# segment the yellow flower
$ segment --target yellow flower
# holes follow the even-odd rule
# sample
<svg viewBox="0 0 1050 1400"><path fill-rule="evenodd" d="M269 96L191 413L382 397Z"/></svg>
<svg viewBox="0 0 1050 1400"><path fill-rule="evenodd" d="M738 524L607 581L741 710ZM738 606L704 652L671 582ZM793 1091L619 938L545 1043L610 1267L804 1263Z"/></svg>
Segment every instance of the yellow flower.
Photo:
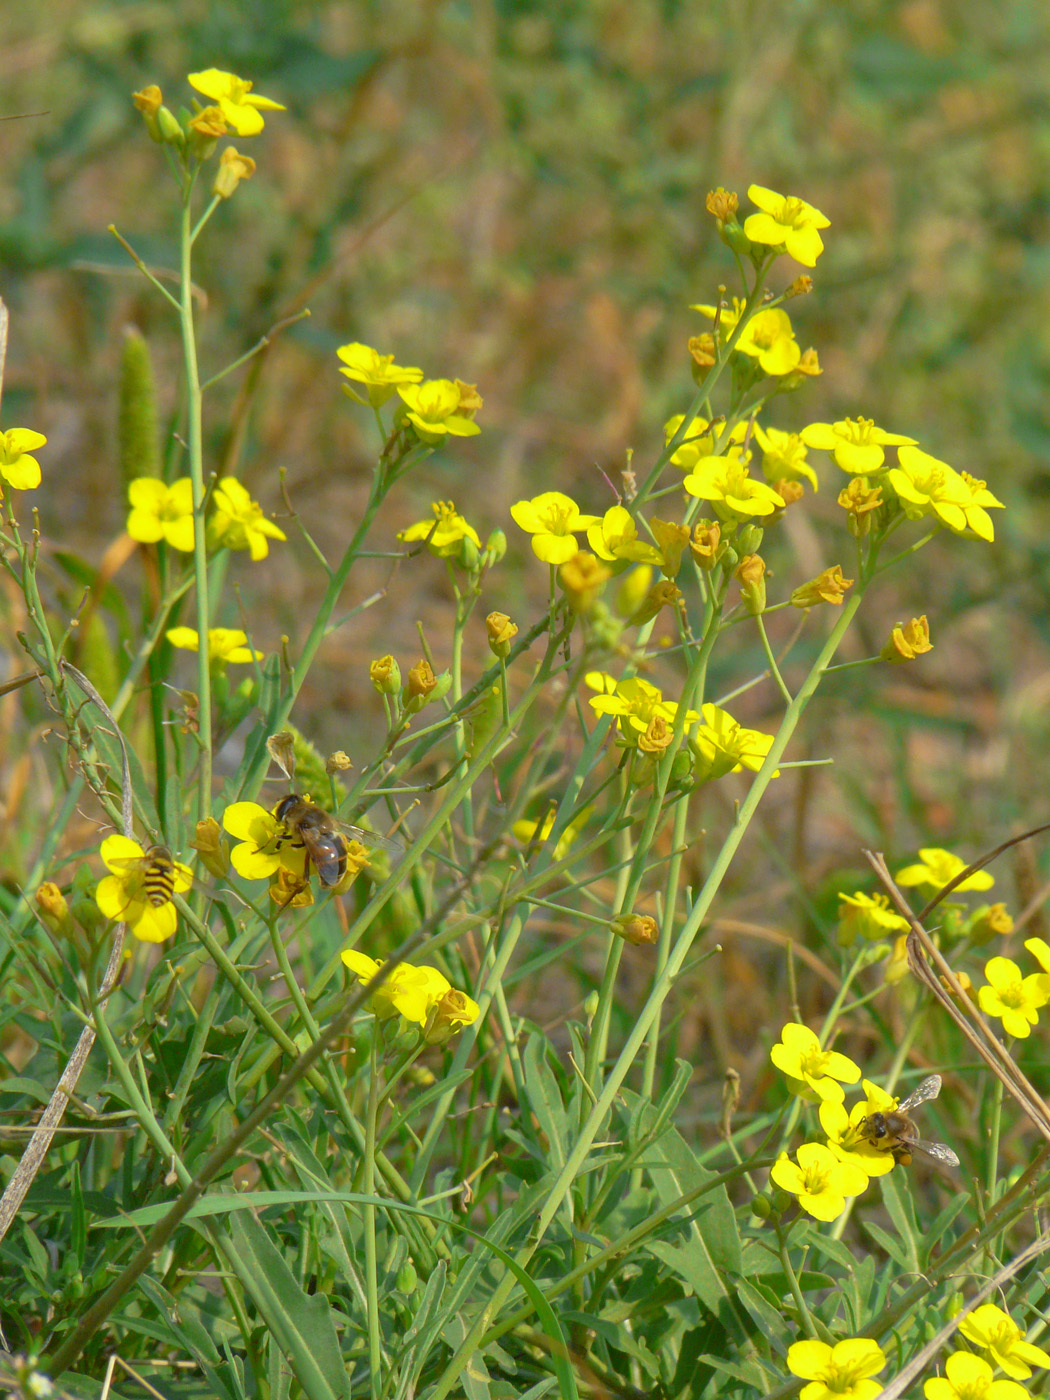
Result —
<svg viewBox="0 0 1050 1400"><path fill-rule="evenodd" d="M805 609L824 603L837 606L841 606L846 591L852 586L854 581L844 578L840 565L836 564L826 569L815 578L793 590L790 596L791 605L798 608Z"/></svg>
<svg viewBox="0 0 1050 1400"><path fill-rule="evenodd" d="M719 423L713 426L707 419L698 416L692 419L681 442L669 459L671 464L690 473L701 459L714 454L716 438L723 451L730 446L739 446L745 441L747 434L747 422L740 422L733 426L724 442L725 424ZM684 421L684 415L676 415L667 421L664 428L665 442L670 442Z"/></svg>
<svg viewBox="0 0 1050 1400"><path fill-rule="evenodd" d="M499 658L505 659L509 654L514 638L518 635L519 627L513 623L508 615L494 610L486 616L485 621L489 647L493 654Z"/></svg>
<svg viewBox="0 0 1050 1400"><path fill-rule="evenodd" d="M572 610L578 614L589 612L613 572L588 551L579 551L559 567L558 578Z"/></svg>
<svg viewBox="0 0 1050 1400"><path fill-rule="evenodd" d="M946 1378L931 1378L924 1382L924 1395L927 1400L1028 1400L1028 1391L1014 1380L993 1379L993 1371L988 1362L970 1352L957 1351L949 1354L945 1361Z"/></svg>
<svg viewBox="0 0 1050 1400"><path fill-rule="evenodd" d="M892 628L890 637L880 652L880 658L895 664L902 664L932 650L927 617L923 615Z"/></svg>
<svg viewBox="0 0 1050 1400"><path fill-rule="evenodd" d="M702 706L702 722L689 742L696 761L694 771L699 782L711 781L744 769L755 772L760 769L773 742L773 736L743 727L724 710L709 701ZM773 776L780 776L778 769Z"/></svg>
<svg viewBox="0 0 1050 1400"><path fill-rule="evenodd" d="M683 482L685 490L692 496L711 502L715 513L723 521L735 521L771 515L786 505L784 499L768 485L751 477L747 466L739 455L739 449L731 447L727 455L701 458Z"/></svg>
<svg viewBox="0 0 1050 1400"><path fill-rule="evenodd" d="M480 433L478 426L461 411L461 393L458 384L445 378L417 383L399 384L396 390L406 406L406 416L424 442L435 446L447 436L472 436Z"/></svg>
<svg viewBox="0 0 1050 1400"><path fill-rule="evenodd" d="M879 485L873 485L864 477L853 477L837 496L837 504L848 512L848 527L851 534L858 539L866 537L870 532L874 512L883 502L883 488Z"/></svg>
<svg viewBox="0 0 1050 1400"><path fill-rule="evenodd" d="M818 488L818 479L815 471L807 460L807 449L799 434L786 432L773 428L765 428L757 422L754 427L754 437L763 454L761 468L766 480L775 485L778 481L805 479L810 483L815 492Z"/></svg>
<svg viewBox="0 0 1050 1400"><path fill-rule="evenodd" d="M627 509L619 504L607 510L603 518L587 530L588 541L595 555L606 561L619 560L658 564L661 558L660 551L654 546L639 539L636 522Z"/></svg>
<svg viewBox="0 0 1050 1400"><path fill-rule="evenodd" d="M885 461L884 446L915 446L915 440L902 435L890 433L876 426L872 420L847 418L832 424L814 423L803 429L800 436L806 446L831 452L836 463L840 468L854 475L867 475L880 469Z"/></svg>
<svg viewBox="0 0 1050 1400"><path fill-rule="evenodd" d="M265 653L247 646L247 635L243 630L214 628L208 631L209 663L213 666L222 667L229 663L244 663L263 659ZM185 626L167 629L166 638L173 646L195 652L199 651L199 636L196 630Z"/></svg>
<svg viewBox="0 0 1050 1400"><path fill-rule="evenodd" d="M109 919L126 921L133 935L143 941L160 943L176 932L177 912L169 894L162 890L159 895L155 882L148 878L155 863L151 856L136 840L117 834L104 838L100 848L102 860L111 873L102 879L96 891L95 900L103 915ZM192 887L192 871L181 862L172 861L172 892L183 893Z"/></svg>
<svg viewBox="0 0 1050 1400"><path fill-rule="evenodd" d="M736 350L757 360L765 375L782 376L791 372L796 368L801 357L801 350L795 339L789 316L780 307L758 311L748 322L735 346Z"/></svg>
<svg viewBox="0 0 1050 1400"><path fill-rule="evenodd" d="M213 68L187 75L190 85L217 104L228 124L241 136L251 136L259 133L265 127L261 112L265 110L285 110L284 105L251 92L253 84L230 73Z"/></svg>
<svg viewBox="0 0 1050 1400"><path fill-rule="evenodd" d="M561 492L549 491L528 500L519 501L511 506L511 515L518 526L533 536L531 543L534 554L544 562L554 565L565 564L577 554L579 546L574 531L582 531L600 523L600 517L583 513L572 499Z"/></svg>
<svg viewBox="0 0 1050 1400"><path fill-rule="evenodd" d="M1010 1377L1017 1380L1027 1379L1032 1373L1031 1367L1050 1368L1050 1354L1041 1348L1024 1340L1020 1328L1002 1309L992 1304L985 1304L973 1310L960 1324L959 1331L967 1340L983 1350L988 1360L999 1367Z"/></svg>
<svg viewBox="0 0 1050 1400"><path fill-rule="evenodd" d="M838 1052L823 1050L815 1033L808 1027L799 1023L786 1023L782 1030L781 1041L773 1046L770 1053L771 1060L788 1078L791 1091L810 1102L822 1102L828 1099L842 1101L845 1092L838 1081L853 1084L861 1078L861 1071L853 1061Z"/></svg>
<svg viewBox="0 0 1050 1400"><path fill-rule="evenodd" d="M616 716L620 735L628 747L637 747L640 736L647 734L653 717L658 717L673 727L678 711L677 702L665 701L659 688L639 677L632 677L618 680L603 672L590 672L584 678L589 688L600 692L588 701L596 713ZM687 729L701 717L690 709L685 716L685 725Z"/></svg>
<svg viewBox="0 0 1050 1400"><path fill-rule="evenodd" d="M1004 504L985 488L985 483L957 471L914 446L901 448L898 454L899 466L888 471L888 481L900 500L905 513L911 520L933 515L955 533L973 536L991 542L994 537L994 528L986 507L1002 508Z"/></svg>
<svg viewBox="0 0 1050 1400"><path fill-rule="evenodd" d="M163 539L174 548L186 552L192 552L194 544L192 485L189 477L180 478L169 486L157 478L141 477L130 482L128 493L131 509L126 528L132 539L142 543L154 543Z"/></svg>
<svg viewBox="0 0 1050 1400"><path fill-rule="evenodd" d="M431 504L433 518L417 522L403 530L397 532L397 538L403 542L425 541L428 551L439 557L451 557L458 554L463 540L468 538L480 551L481 545L480 538L474 528L456 511L453 501L438 501Z"/></svg>
<svg viewBox="0 0 1050 1400"><path fill-rule="evenodd" d="M782 1154L770 1172L771 1179L777 1186L797 1196L800 1207L818 1220L828 1221L836 1219L844 1210L846 1197L859 1195L868 1186L868 1176L859 1166L841 1161L824 1144L804 1143L796 1150L797 1164Z"/></svg>
<svg viewBox="0 0 1050 1400"><path fill-rule="evenodd" d="M220 478L215 488L213 498L213 513L208 525L208 539L212 548L229 548L235 550L248 550L252 559L258 561L268 556L268 539L286 540L286 535L278 526L266 518L260 505L252 499L245 487L233 477Z"/></svg>
<svg viewBox="0 0 1050 1400"><path fill-rule="evenodd" d="M813 267L823 250L823 242L818 231L829 226L830 222L821 212L798 197L782 195L753 183L748 190L748 197L762 212L748 216L743 225L746 237L753 242L778 248L783 246L789 255L804 266Z"/></svg>
<svg viewBox="0 0 1050 1400"><path fill-rule="evenodd" d="M23 428L12 428L0 433L0 477L13 489L19 490L34 489L40 484L41 472L37 460L31 453L46 443L46 436L35 431Z"/></svg>
<svg viewBox="0 0 1050 1400"><path fill-rule="evenodd" d="M898 884L905 887L928 887L937 892L966 868L966 862L942 848L919 848L920 863L907 866L898 872L895 877ZM994 884L994 877L986 870L978 870L956 887L954 894L970 890L983 891L991 888Z"/></svg>
<svg viewBox="0 0 1050 1400"><path fill-rule="evenodd" d="M832 1345L816 1340L807 1340L795 1343L788 1349L787 1367L795 1376L811 1381L800 1391L800 1400L873 1400L884 1388L870 1378L886 1366L885 1354L875 1341L867 1338L849 1338Z"/></svg>
<svg viewBox="0 0 1050 1400"><path fill-rule="evenodd" d="M907 933L909 926L905 918L892 909L887 895L880 893L869 895L859 891L852 895L839 893L838 932L838 943L844 947L851 947L859 936L873 942L896 936L901 933Z"/></svg>
<svg viewBox="0 0 1050 1400"><path fill-rule="evenodd" d="M362 398L348 385L343 386L344 392L357 402L378 408L389 399L399 385L419 383L423 377L422 369L394 364L394 355L381 355L373 347L354 342L338 348L337 354L346 367L338 371L350 380L365 384L368 398Z"/></svg>
<svg viewBox="0 0 1050 1400"><path fill-rule="evenodd" d="M666 521L653 517L649 523L659 550L659 569L668 578L674 579L680 571L683 554L690 541L690 531L688 526L672 521Z"/></svg>
<svg viewBox="0 0 1050 1400"><path fill-rule="evenodd" d="M843 1103L837 1100L826 1100L821 1103L819 1113L821 1125L828 1138L827 1146L838 1159L862 1169L868 1178L888 1173L896 1163L893 1154L878 1147L865 1138L861 1129L864 1119L874 1112L889 1112L896 1107L896 1100L879 1090L883 1102L874 1104L869 1100L859 1100L847 1114ZM865 1087L875 1088L865 1081Z"/></svg>
<svg viewBox="0 0 1050 1400"><path fill-rule="evenodd" d="M979 988L978 999L981 1010L986 1014L1001 1019L1005 1033L1018 1038L1027 1038L1038 1019L1038 1009L1050 1002L1050 992L1047 987L1048 979L1044 973L1034 973L1022 978L1020 969L1016 963L1006 957L994 957L984 966L988 984Z"/></svg>
<svg viewBox="0 0 1050 1400"><path fill-rule="evenodd" d="M222 820L223 828L241 841L230 852L231 865L238 874L247 879L267 879L277 874L281 867L302 882L306 875L306 855L304 847L289 844L283 824L277 820L272 812L255 802L241 801L232 804L225 809Z"/></svg>
<svg viewBox="0 0 1050 1400"><path fill-rule="evenodd" d="M371 996L371 1008L378 1019L385 1020L399 1014L406 1020L421 1026L426 1026L430 1013L452 989L450 983L437 969L400 963L382 985ZM366 985L374 977L383 963L353 949L346 949L341 954L341 960L356 976L360 985Z"/></svg>

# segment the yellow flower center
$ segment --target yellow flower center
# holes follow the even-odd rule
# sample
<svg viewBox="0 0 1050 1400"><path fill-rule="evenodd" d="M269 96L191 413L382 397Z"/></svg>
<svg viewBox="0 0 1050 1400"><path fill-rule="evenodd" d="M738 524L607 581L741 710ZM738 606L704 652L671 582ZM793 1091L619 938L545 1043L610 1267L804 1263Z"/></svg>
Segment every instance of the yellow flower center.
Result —
<svg viewBox="0 0 1050 1400"><path fill-rule="evenodd" d="M856 445L865 445L871 442L873 437L874 420L860 418L856 419L846 418L839 436L844 438L850 443Z"/></svg>
<svg viewBox="0 0 1050 1400"><path fill-rule="evenodd" d="M807 206L800 198L793 196L785 197L783 206L777 217L777 222L789 225L795 228L804 227L807 221Z"/></svg>
<svg viewBox="0 0 1050 1400"><path fill-rule="evenodd" d="M554 503L547 506L540 517L547 533L558 536L564 536L570 533L570 523L573 513L570 507Z"/></svg>
<svg viewBox="0 0 1050 1400"><path fill-rule="evenodd" d="M1027 999L1022 981L1018 978L1014 978L1010 982L999 985L996 989L1000 1000L1007 1007L1017 1010L1021 1009L1026 1005Z"/></svg>
<svg viewBox="0 0 1050 1400"><path fill-rule="evenodd" d="M809 1076L816 1078L824 1076L827 1059L827 1052L822 1051L819 1046L802 1053L800 1057L800 1065L804 1076ZM732 736L739 741L739 735ZM740 747L738 742L736 747Z"/></svg>
<svg viewBox="0 0 1050 1400"><path fill-rule="evenodd" d="M802 1171L805 1192L814 1195L819 1195L828 1188L830 1175L830 1167L820 1162L809 1163Z"/></svg>

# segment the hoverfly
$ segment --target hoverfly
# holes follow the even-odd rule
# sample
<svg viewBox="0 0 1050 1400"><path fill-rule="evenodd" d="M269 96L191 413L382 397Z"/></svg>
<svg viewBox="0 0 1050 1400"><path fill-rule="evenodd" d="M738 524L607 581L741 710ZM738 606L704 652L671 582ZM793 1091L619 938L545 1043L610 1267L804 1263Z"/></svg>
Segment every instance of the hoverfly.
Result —
<svg viewBox="0 0 1050 1400"><path fill-rule="evenodd" d="M921 1139L915 1126L908 1115L916 1107L937 1097L943 1084L940 1075L931 1075L922 1081L895 1109L871 1114L864 1118L859 1125L861 1134L874 1147L893 1154L895 1162L901 1165L908 1165L916 1153L942 1165L959 1166L959 1159L953 1150L943 1143L925 1141Z"/></svg>
<svg viewBox="0 0 1050 1400"><path fill-rule="evenodd" d="M281 799L274 811L275 818L284 824L294 844L305 849L308 864L313 863L323 886L335 886L347 871L347 846L344 832L361 843L397 854L403 848L395 841L338 820L323 809L299 794L292 792Z"/></svg>

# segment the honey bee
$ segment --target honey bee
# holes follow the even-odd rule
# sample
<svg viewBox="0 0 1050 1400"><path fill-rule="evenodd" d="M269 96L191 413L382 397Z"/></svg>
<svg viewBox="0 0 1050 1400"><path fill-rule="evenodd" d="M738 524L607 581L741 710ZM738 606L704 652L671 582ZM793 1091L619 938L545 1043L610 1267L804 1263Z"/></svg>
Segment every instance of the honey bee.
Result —
<svg viewBox="0 0 1050 1400"><path fill-rule="evenodd" d="M910 1163L913 1155L918 1154L937 1163L949 1166L960 1166L959 1159L953 1150L943 1143L922 1140L908 1115L910 1111L938 1096L942 1083L940 1075L932 1075L924 1080L893 1110L871 1113L860 1122L860 1130L865 1139L872 1145L884 1151L891 1152L897 1164L906 1165Z"/></svg>
<svg viewBox="0 0 1050 1400"><path fill-rule="evenodd" d="M282 822L292 838L292 843L305 849L308 864L313 863L323 886L335 886L347 871L347 846L344 832L361 843L396 853L402 849L397 842L338 820L323 809L294 791L282 798L275 809L275 817Z"/></svg>

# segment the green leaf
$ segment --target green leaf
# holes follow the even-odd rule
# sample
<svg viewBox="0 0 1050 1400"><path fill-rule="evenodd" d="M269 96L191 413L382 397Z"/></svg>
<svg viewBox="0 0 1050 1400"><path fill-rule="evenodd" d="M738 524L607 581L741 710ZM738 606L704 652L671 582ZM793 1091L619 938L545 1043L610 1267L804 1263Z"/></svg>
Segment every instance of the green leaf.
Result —
<svg viewBox="0 0 1050 1400"><path fill-rule="evenodd" d="M351 1400L349 1379L327 1298L322 1295L307 1296L263 1227L252 1213L244 1212L233 1215L229 1226L237 1254L238 1275L285 1356L309 1400Z"/></svg>

